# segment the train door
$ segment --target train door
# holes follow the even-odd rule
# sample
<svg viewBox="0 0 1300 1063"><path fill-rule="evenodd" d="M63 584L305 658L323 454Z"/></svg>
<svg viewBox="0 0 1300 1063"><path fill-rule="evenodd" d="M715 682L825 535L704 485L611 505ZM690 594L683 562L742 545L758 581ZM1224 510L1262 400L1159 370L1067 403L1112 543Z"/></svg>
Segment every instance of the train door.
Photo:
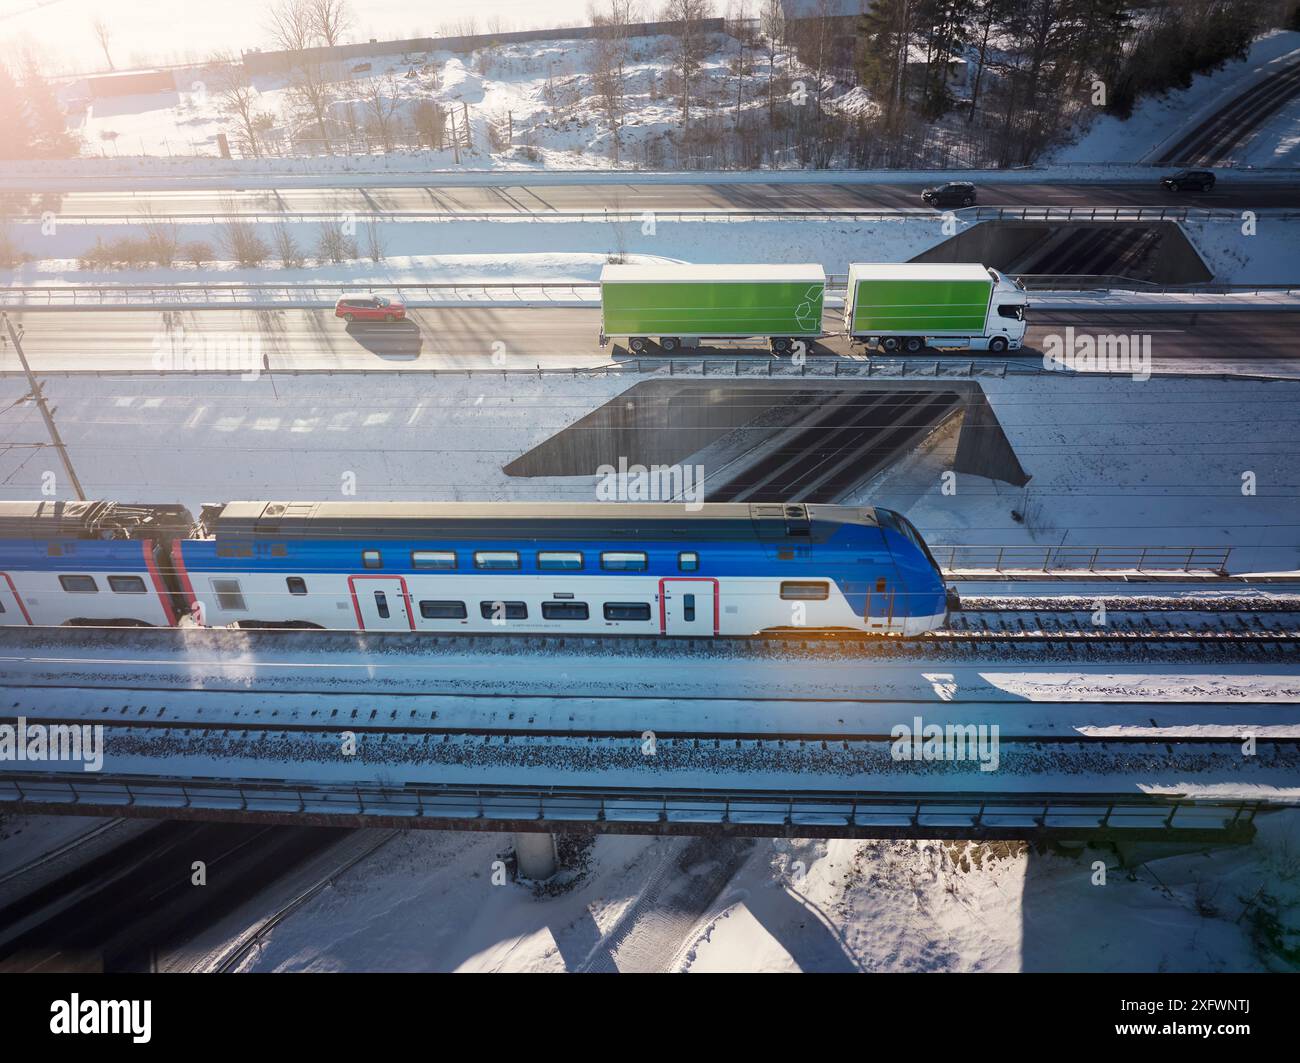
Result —
<svg viewBox="0 0 1300 1063"><path fill-rule="evenodd" d="M901 589L895 571L891 568L885 573L879 574L869 586L865 613L868 630L888 631L893 629L897 609L905 600L905 595L900 595Z"/></svg>
<svg viewBox="0 0 1300 1063"><path fill-rule="evenodd" d="M6 573L0 571L0 626L13 625L21 625L30 626L32 622L25 606L18 594L17 590L10 576Z"/></svg>
<svg viewBox="0 0 1300 1063"><path fill-rule="evenodd" d="M370 576L351 576L349 580L359 629L368 630L414 630L409 596L404 579L400 577Z"/></svg>
<svg viewBox="0 0 1300 1063"><path fill-rule="evenodd" d="M719 602L718 580L706 577L661 578L660 591L661 632L670 635L716 635L718 630Z"/></svg>

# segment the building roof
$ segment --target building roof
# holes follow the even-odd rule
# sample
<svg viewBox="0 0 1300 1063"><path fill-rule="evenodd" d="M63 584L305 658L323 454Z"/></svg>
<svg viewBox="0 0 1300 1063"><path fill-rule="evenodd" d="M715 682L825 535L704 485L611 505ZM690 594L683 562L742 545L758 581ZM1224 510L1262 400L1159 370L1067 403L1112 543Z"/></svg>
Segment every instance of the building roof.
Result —
<svg viewBox="0 0 1300 1063"><path fill-rule="evenodd" d="M670 282L688 281L722 283L759 281L778 282L825 283L825 273L820 264L769 265L765 264L724 264L702 265L685 264L641 265L607 265L602 269L601 283Z"/></svg>

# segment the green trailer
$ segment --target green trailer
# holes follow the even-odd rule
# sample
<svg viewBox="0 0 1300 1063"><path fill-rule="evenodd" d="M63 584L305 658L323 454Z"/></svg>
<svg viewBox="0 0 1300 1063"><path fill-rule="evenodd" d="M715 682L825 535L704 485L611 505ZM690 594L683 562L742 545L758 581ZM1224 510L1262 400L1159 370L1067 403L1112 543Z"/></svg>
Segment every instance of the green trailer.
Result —
<svg viewBox="0 0 1300 1063"><path fill-rule="evenodd" d="M891 351L917 352L927 345L999 352L1020 347L1025 333L1026 294L1022 286L997 271L976 263L855 263L850 265L844 312L845 332L852 338Z"/></svg>
<svg viewBox="0 0 1300 1063"><path fill-rule="evenodd" d="M625 337L632 351L642 353L655 338L666 353L698 344L701 339L766 338L776 352L790 351L796 340L821 336L826 277L821 265L606 265L601 273L602 346L608 337Z"/></svg>

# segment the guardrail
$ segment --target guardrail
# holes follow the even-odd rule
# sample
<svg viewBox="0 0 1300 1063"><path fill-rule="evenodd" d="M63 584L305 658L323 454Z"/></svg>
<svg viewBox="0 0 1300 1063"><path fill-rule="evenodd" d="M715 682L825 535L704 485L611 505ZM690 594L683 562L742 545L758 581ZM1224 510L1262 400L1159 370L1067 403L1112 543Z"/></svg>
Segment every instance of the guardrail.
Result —
<svg viewBox="0 0 1300 1063"><path fill-rule="evenodd" d="M1202 547L1038 546L1029 545L995 546L946 546L930 544L930 549L941 569L954 572L969 571L1000 573L1114 573L1119 572L1200 574L1227 575L1231 547Z"/></svg>
<svg viewBox="0 0 1300 1063"><path fill-rule="evenodd" d="M446 281L442 282L287 284L280 283L140 285L16 285L0 288L0 307L10 309L195 309L216 308L299 309L332 308L339 297L398 293L414 305L420 300L431 302L599 302L598 281L562 281L488 282ZM1118 276L1076 275L1025 275L1017 278L1030 290L1073 291L1132 291L1142 294L1300 294L1300 289L1292 285L1239 285L1223 284L1157 285ZM848 276L830 273L827 279L827 294L832 298L844 296Z"/></svg>
<svg viewBox="0 0 1300 1063"><path fill-rule="evenodd" d="M265 782L243 779L198 780L0 772L0 802L79 814L126 814L317 823L362 821L368 825L493 830L586 830L604 833L681 834L721 832L753 836L896 837L950 838L1005 837L1090 838L1114 834L1155 837L1249 838L1255 816L1269 804L1259 800L1199 801L1180 796L1048 793L1005 794L806 791L548 787L487 787L464 784L425 784L400 786Z"/></svg>
<svg viewBox="0 0 1300 1063"><path fill-rule="evenodd" d="M330 210L302 211L251 210L92 214L54 212L59 225L129 224L161 223L218 225L235 220L256 224L336 224L345 217L359 223L387 221L476 221L560 221L611 224L641 224L649 214L658 222L803 220L828 217L851 221L876 222L896 220L936 222L948 212L968 223L995 221L1070 223L1138 224L1195 220L1241 222L1240 210L1192 207L1128 207L980 206L942 211L927 207L874 208L852 207L784 208L769 210L722 208L617 210L517 209L468 211L356 209L349 205ZM1254 212L1260 217L1287 221L1300 219L1300 211L1286 208L1262 208ZM41 214L17 214L10 219L12 223L42 224Z"/></svg>

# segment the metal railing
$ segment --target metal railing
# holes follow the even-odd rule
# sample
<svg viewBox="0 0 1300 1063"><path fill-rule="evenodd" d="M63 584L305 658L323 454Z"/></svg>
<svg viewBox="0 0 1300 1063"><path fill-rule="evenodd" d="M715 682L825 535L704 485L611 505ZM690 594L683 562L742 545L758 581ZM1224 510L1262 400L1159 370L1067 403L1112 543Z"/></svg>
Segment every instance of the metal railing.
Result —
<svg viewBox="0 0 1300 1063"><path fill-rule="evenodd" d="M990 546L944 546L931 543L930 549L941 569L954 572L969 571L1004 573L1113 573L1117 572L1202 574L1227 575L1231 547L1036 546L1032 545Z"/></svg>
<svg viewBox="0 0 1300 1063"><path fill-rule="evenodd" d="M285 283L138 285L16 285L0 288L0 307L11 309L207 309L211 308L304 309L332 308L339 297L398 293L408 304L475 303L545 301L598 304L600 284L596 281L566 282L561 281L489 282L445 281L414 283ZM1300 295L1300 288L1288 286L1210 284L1156 285L1123 277L1083 275L1027 275L1019 278L1030 290L1072 292L1123 290L1146 294L1183 294ZM826 294L832 299L843 298L847 285L846 275L828 274Z"/></svg>
<svg viewBox="0 0 1300 1063"><path fill-rule="evenodd" d="M1178 795L935 792L710 790L700 789L476 786L469 784L367 785L227 779L206 780L131 776L87 778L73 774L0 772L0 802L46 807L145 809L158 813L201 810L216 813L328 819L332 817L394 817L414 826L475 823L482 825L528 823L611 828L617 826L654 833L673 825L688 832L714 826L735 833L770 833L771 829L863 833L888 830L934 837L996 831L1085 835L1110 831L1230 833L1250 829L1256 814L1270 804L1261 800L1231 799L1199 801Z"/></svg>
<svg viewBox="0 0 1300 1063"><path fill-rule="evenodd" d="M137 224L153 223L219 225L234 220L257 224L337 224L343 216L364 223L398 220L432 222L455 221L560 221L605 224L641 224L649 213L659 222L694 222L724 218L733 221L774 221L828 218L859 222L922 221L932 224L949 212L969 223L996 221L1067 223L1139 224L1196 220L1241 222L1239 210L1192 207L1133 207L981 206L940 211L927 207L874 208L852 207L785 208L762 210L747 208L720 208L616 210L529 209L525 206L501 210L417 210L359 209L352 204L325 210L301 211L258 210L179 211L94 214L57 212L58 225ZM1285 221L1300 219L1300 211L1284 208L1263 208L1254 212L1261 217ZM10 218L13 223L41 224L41 214L20 214Z"/></svg>

